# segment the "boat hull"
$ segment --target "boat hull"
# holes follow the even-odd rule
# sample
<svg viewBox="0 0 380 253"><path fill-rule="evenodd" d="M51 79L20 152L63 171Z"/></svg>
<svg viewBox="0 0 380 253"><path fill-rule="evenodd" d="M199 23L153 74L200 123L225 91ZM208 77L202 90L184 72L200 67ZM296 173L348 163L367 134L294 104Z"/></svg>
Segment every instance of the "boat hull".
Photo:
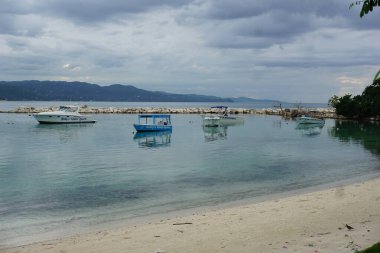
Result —
<svg viewBox="0 0 380 253"><path fill-rule="evenodd" d="M139 132L143 132L160 131L172 131L172 126L170 125L158 125L140 124L134 124L134 128Z"/></svg>
<svg viewBox="0 0 380 253"><path fill-rule="evenodd" d="M321 125L325 123L326 122L322 119L309 117L299 117L301 118L297 118L297 123L300 124L304 124Z"/></svg>
<svg viewBox="0 0 380 253"><path fill-rule="evenodd" d="M244 119L245 118L241 117L226 115L214 115L216 116L210 115L206 115L208 116L202 116L203 118L203 126L210 127L226 126L231 125L243 124L244 123Z"/></svg>
<svg viewBox="0 0 380 253"><path fill-rule="evenodd" d="M66 124L85 123L94 123L97 122L90 117L81 115L49 115L39 114L35 114L34 117L39 123L44 124Z"/></svg>

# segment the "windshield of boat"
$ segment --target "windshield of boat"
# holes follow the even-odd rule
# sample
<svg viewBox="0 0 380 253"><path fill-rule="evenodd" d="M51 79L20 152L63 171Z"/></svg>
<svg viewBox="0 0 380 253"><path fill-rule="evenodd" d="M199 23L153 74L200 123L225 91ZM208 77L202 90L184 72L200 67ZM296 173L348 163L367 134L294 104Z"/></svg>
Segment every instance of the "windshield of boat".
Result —
<svg viewBox="0 0 380 253"><path fill-rule="evenodd" d="M59 109L60 111L69 112L74 112L78 111L78 107L70 106L60 106Z"/></svg>

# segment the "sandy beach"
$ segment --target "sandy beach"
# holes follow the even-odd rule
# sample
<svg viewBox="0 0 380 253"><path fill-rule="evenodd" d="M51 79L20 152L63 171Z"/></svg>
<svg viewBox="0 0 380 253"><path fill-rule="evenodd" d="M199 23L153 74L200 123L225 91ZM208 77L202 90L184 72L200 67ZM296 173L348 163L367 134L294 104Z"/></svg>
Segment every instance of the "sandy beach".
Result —
<svg viewBox="0 0 380 253"><path fill-rule="evenodd" d="M59 253L74 252L144 252L152 253L189 252L205 253L210 252L327 252L351 252L368 247L380 240L380 178L310 193L251 204L196 213L182 217L172 217L138 224L116 229L107 230L84 234L12 248L0 250L4 253L19 252L55 252ZM353 228L346 228L346 224Z"/></svg>

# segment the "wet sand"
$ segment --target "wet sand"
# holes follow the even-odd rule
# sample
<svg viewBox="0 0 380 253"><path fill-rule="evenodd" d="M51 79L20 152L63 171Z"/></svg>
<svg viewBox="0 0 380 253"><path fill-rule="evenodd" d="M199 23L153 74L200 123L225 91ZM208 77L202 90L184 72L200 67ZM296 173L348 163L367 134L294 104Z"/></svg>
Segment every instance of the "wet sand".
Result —
<svg viewBox="0 0 380 253"><path fill-rule="evenodd" d="M367 181L320 191L249 204L209 211L201 211L194 214L181 217L158 218L152 221L126 226L122 228L99 231L7 249L0 249L3 253L18 252L55 252L59 253L78 252L149 252L153 253L186 252L198 253L215 252L237 252L241 253L264 252L350 252L365 248L380 241L380 179L373 179Z"/></svg>

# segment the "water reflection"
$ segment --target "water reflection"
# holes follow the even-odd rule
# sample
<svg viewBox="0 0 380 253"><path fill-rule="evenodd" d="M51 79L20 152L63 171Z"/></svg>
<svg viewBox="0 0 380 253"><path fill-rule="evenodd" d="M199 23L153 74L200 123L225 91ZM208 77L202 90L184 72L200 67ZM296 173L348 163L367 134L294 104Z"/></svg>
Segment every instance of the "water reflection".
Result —
<svg viewBox="0 0 380 253"><path fill-rule="evenodd" d="M211 127L203 126L204 136L206 142L218 140L222 140L227 139L227 131L228 127L226 126Z"/></svg>
<svg viewBox="0 0 380 253"><path fill-rule="evenodd" d="M321 134L322 130L322 129L324 126L324 124L297 124L296 128L295 129L300 131L302 135L302 136L309 137L315 137Z"/></svg>
<svg viewBox="0 0 380 253"><path fill-rule="evenodd" d="M36 133L42 134L48 138L49 137L54 137L58 136L58 137L61 142L65 142L69 141L69 140L77 137L79 132L87 128L91 128L95 124L37 124L32 131Z"/></svg>
<svg viewBox="0 0 380 253"><path fill-rule="evenodd" d="M171 136L172 132L170 131L155 131L151 132L138 132L134 135L133 139L138 143L139 147L143 147L154 148L160 147L169 146L171 141Z"/></svg>
<svg viewBox="0 0 380 253"><path fill-rule="evenodd" d="M380 122L372 123L368 122L346 121L335 121L335 125L328 132L330 136L338 139L343 142L352 142L359 143L364 146L364 148L375 154L380 155Z"/></svg>

